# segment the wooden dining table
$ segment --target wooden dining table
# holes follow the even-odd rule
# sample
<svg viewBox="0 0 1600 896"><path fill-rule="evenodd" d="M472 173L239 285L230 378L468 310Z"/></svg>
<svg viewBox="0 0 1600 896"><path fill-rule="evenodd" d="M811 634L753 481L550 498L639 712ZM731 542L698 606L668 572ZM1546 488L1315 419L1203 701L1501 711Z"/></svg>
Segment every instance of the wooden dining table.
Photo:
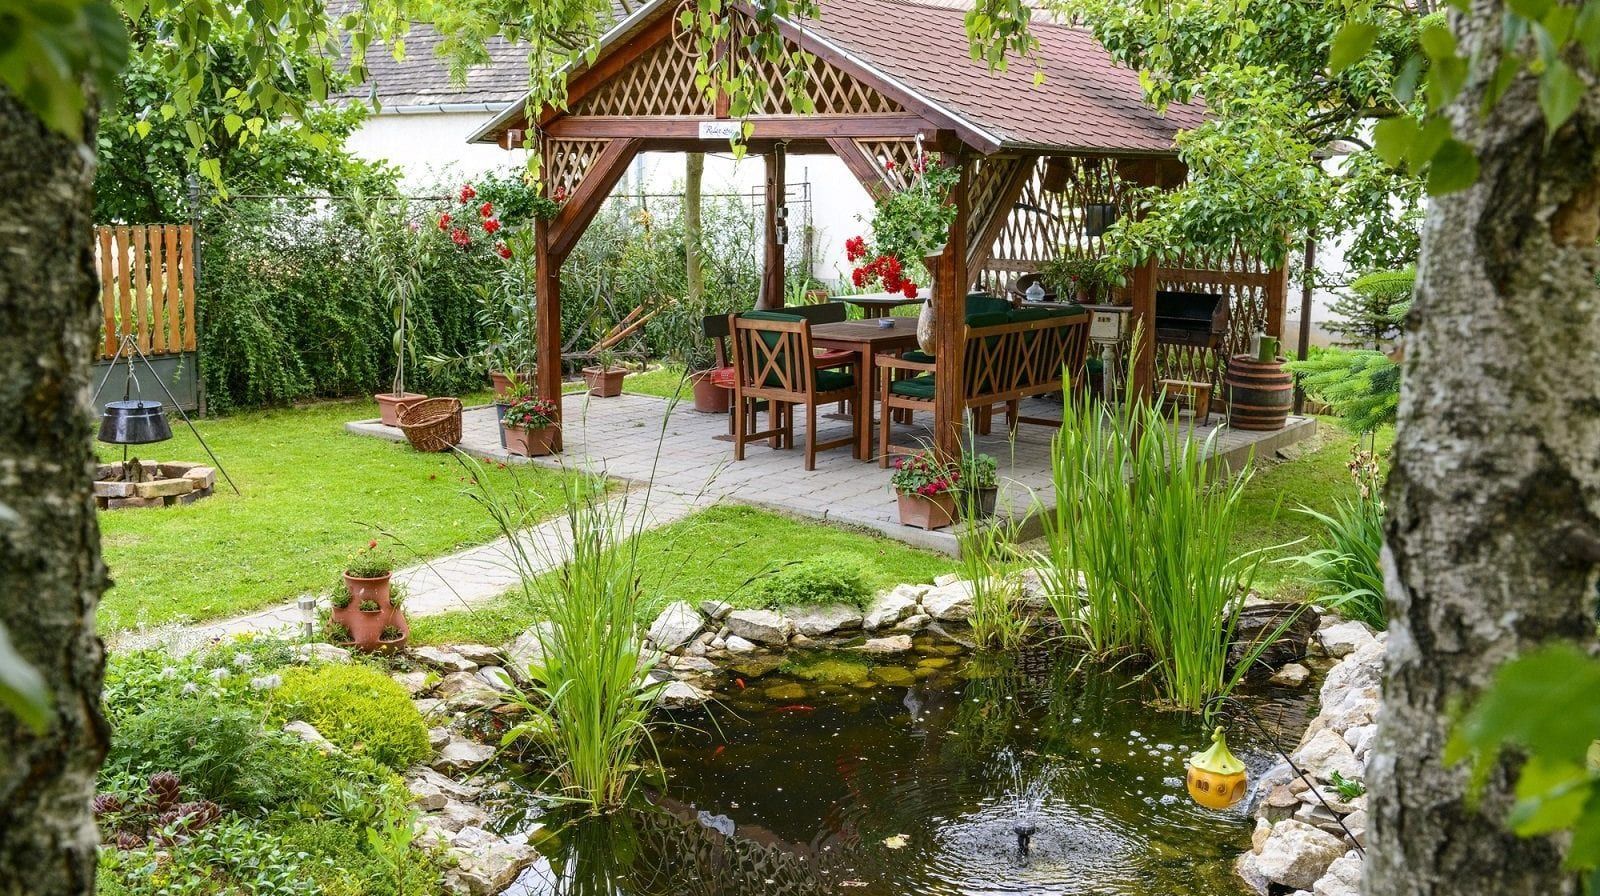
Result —
<svg viewBox="0 0 1600 896"><path fill-rule="evenodd" d="M872 448L875 356L884 353L899 353L917 346L916 321L910 318L882 318L821 324L811 326L812 343L815 347L852 352L857 356L857 401L861 410L855 455L858 460L871 460ZM894 320L894 327L881 327L879 320Z"/></svg>
<svg viewBox="0 0 1600 896"><path fill-rule="evenodd" d="M865 318L875 318L889 316L894 308L927 303L927 289L923 289L916 297L907 297L899 292L885 292L831 296L828 300L853 305L861 309Z"/></svg>

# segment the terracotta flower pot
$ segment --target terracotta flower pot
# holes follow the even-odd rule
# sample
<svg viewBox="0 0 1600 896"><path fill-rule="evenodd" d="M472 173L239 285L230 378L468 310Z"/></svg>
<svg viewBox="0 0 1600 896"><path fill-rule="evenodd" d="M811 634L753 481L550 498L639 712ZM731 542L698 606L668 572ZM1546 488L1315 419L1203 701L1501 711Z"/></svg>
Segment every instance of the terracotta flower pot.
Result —
<svg viewBox="0 0 1600 896"><path fill-rule="evenodd" d="M409 643L409 625L402 611L397 608L390 610L390 618L384 627L394 626L400 630L400 634L398 638L386 640L381 638L381 630L377 648L386 653L404 648Z"/></svg>
<svg viewBox="0 0 1600 896"><path fill-rule="evenodd" d="M508 373L496 370L490 370L489 375L496 399L503 398L509 391L512 385L517 383L530 384L534 381L535 374L531 371L514 373Z"/></svg>
<svg viewBox="0 0 1600 896"><path fill-rule="evenodd" d="M691 375L695 410L703 413L726 414L731 406L731 390L712 382L712 371L702 371Z"/></svg>
<svg viewBox="0 0 1600 896"><path fill-rule="evenodd" d="M931 530L943 528L952 525L956 517L955 496L949 491L930 496L915 494L898 494L898 509L901 524Z"/></svg>
<svg viewBox="0 0 1600 896"><path fill-rule="evenodd" d="M399 423L399 413L406 407L426 399L428 396L424 394L405 392L398 396L391 393L374 394L374 398L379 406L381 422L385 425L398 427Z"/></svg>
<svg viewBox="0 0 1600 896"><path fill-rule="evenodd" d="M355 577L345 572L343 578L351 598L351 606L355 606L366 600L372 600L387 608L390 594L390 574L374 577Z"/></svg>
<svg viewBox="0 0 1600 896"><path fill-rule="evenodd" d="M502 424L501 429L507 450L513 454L526 457L541 457L555 453L554 445L557 431L556 427L551 426L531 428Z"/></svg>
<svg viewBox="0 0 1600 896"><path fill-rule="evenodd" d="M626 368L608 368L588 367L582 371L590 395L597 397L614 397L621 394L623 382L627 372Z"/></svg>
<svg viewBox="0 0 1600 896"><path fill-rule="evenodd" d="M346 616L345 626L350 630L354 644L360 650L371 651L379 645L382 631L388 623L391 612L383 607L378 610L360 610L357 602L353 601Z"/></svg>

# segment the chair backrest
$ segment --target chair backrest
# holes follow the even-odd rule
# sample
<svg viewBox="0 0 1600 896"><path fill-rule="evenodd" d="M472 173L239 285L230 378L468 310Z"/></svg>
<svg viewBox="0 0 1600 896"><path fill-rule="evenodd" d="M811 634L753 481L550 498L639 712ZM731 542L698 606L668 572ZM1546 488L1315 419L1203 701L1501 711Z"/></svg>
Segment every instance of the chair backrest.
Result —
<svg viewBox="0 0 1600 896"><path fill-rule="evenodd" d="M763 311L762 314L781 314L804 319L812 325L844 321L848 315L846 306L832 302L785 307L779 311ZM732 331L730 325L731 316L726 314L716 314L703 317L702 327L704 335L715 342L716 362L719 367L731 364L727 348L727 340Z"/></svg>
<svg viewBox="0 0 1600 896"><path fill-rule="evenodd" d="M814 390L814 366L811 362L812 352L809 321L799 315L767 311L753 311L728 316L737 391L771 397L810 395Z"/></svg>
<svg viewBox="0 0 1600 896"><path fill-rule="evenodd" d="M969 401L993 396L996 401L1061 389L1064 373L1076 386L1083 375L1091 316L1086 313L1024 310L1012 313L1008 321L967 327L963 371L964 399Z"/></svg>
<svg viewBox="0 0 1600 896"><path fill-rule="evenodd" d="M781 313L794 315L802 317L813 325L844 321L847 316L848 309L845 304L830 301L822 303L788 306L780 309Z"/></svg>

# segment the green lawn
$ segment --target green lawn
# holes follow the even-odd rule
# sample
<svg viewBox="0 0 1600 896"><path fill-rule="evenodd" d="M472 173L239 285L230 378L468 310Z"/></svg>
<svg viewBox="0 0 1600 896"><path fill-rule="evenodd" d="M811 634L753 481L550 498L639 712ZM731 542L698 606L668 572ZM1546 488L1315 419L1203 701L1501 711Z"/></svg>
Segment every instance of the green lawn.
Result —
<svg viewBox="0 0 1600 896"><path fill-rule="evenodd" d="M902 582L931 582L936 575L955 570L955 560L857 530L802 520L747 507L719 505L641 536L641 577L645 597L639 620L647 625L670 601L720 599L745 608L762 604L755 579L789 561L827 554L847 554L859 560L874 591ZM483 608L412 620L412 638L419 643L479 642L493 644L509 640L534 621L534 613L513 593Z"/></svg>
<svg viewBox="0 0 1600 896"><path fill-rule="evenodd" d="M624 391L628 393L657 396L670 399L676 395L681 385L684 400L692 400L691 390L683 380L683 368L677 365L665 363L644 372L630 373L624 380Z"/></svg>
<svg viewBox="0 0 1600 896"><path fill-rule="evenodd" d="M415 453L408 445L345 433L344 422L377 416L371 401L332 402L197 421L200 430L244 494L236 497L219 476L215 495L192 505L153 510L126 510L99 514L105 558L115 584L102 601L98 619L102 632L187 619L207 619L240 613L332 585L346 556L383 529L394 533L406 545L396 551L404 558L437 556L496 536L489 517L466 495L465 470L452 455ZM492 467L488 474L499 488L517 481L537 495L533 503L554 510L559 499L558 473L525 466L514 472ZM147 459L207 462L206 454L179 420L173 419L174 440L142 448ZM121 459L116 448L100 445L103 460Z"/></svg>
<svg viewBox="0 0 1600 896"><path fill-rule="evenodd" d="M1327 512L1336 500L1355 496L1355 484L1346 466L1358 439L1339 428L1332 418L1322 418L1314 441L1292 460L1259 465L1254 477L1246 487L1241 515L1234 538L1239 551L1264 550L1255 585L1265 595L1288 600L1307 596L1304 567L1275 561L1315 550L1316 521L1296 510L1300 505ZM1380 453L1392 445L1393 433L1390 429L1380 434L1376 444Z"/></svg>

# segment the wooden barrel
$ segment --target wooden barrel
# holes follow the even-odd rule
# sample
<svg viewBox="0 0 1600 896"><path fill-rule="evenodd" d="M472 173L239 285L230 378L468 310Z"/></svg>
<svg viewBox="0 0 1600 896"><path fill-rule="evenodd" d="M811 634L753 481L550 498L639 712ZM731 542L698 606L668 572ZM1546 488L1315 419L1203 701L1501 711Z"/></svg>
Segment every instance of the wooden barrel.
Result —
<svg viewBox="0 0 1600 896"><path fill-rule="evenodd" d="M1273 431L1283 428L1293 403L1294 383L1293 374L1284 368L1282 359L1262 362L1249 355L1235 355L1230 358L1225 379L1225 390L1229 405L1229 425L1236 429L1256 431Z"/></svg>

